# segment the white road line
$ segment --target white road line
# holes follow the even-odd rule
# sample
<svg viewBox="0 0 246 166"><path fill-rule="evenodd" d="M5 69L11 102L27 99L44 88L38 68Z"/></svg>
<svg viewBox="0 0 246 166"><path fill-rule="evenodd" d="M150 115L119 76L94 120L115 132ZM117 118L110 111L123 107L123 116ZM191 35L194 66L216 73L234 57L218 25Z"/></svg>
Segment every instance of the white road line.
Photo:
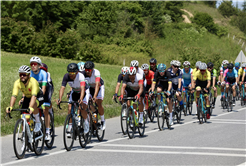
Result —
<svg viewBox="0 0 246 166"><path fill-rule="evenodd" d="M210 120L223 121L228 121L226 122L230 121L235 122L233 121L237 122L241 122L239 121L246 122L246 120L238 120L224 119L212 119Z"/></svg>
<svg viewBox="0 0 246 166"><path fill-rule="evenodd" d="M107 146L120 147L124 147L141 148L158 148L162 149L160 148L169 149L195 149L199 150L201 149L212 150L216 150L233 151L246 151L246 149L240 148L228 148L212 147L192 147L176 146L158 146L142 145L130 145L114 144L106 144L102 145L99 146Z"/></svg>
<svg viewBox="0 0 246 166"><path fill-rule="evenodd" d="M32 160L37 158L41 158L48 157L53 155L62 154L60 153L65 153L68 151L64 150L59 151L50 153L47 153L44 155L31 157L23 159L10 162L4 163L1 165L3 166L7 165L14 164L27 161ZM126 136L123 138L119 138L103 142L97 143L93 143L88 145L91 146L98 146L102 144L107 144L105 143L113 142L121 140L128 139L128 137ZM196 119L196 120L184 123L185 124L174 124L176 125L172 127L174 128L185 125L190 124L194 122L195 122L199 121ZM234 112L226 112L228 113L221 114L214 117L211 117L211 119L221 116L226 115L233 113L236 113ZM159 129L155 129L157 130L153 130L145 133L147 134L155 132L159 132ZM237 111L246 110L246 108L240 108L242 109L238 109ZM79 149L79 151L81 150L85 150L83 149ZM74 148L73 150L78 150Z"/></svg>
<svg viewBox="0 0 246 166"><path fill-rule="evenodd" d="M234 122L218 122L214 121L210 123L215 123L228 124L239 124L246 125L246 123L242 123Z"/></svg>
<svg viewBox="0 0 246 166"><path fill-rule="evenodd" d="M85 151L102 152L110 152L117 153L115 152L122 153L137 153L144 154L142 153L159 154L170 154L187 155L200 155L215 156L219 156L236 157L244 157L245 159L246 155L244 154L238 154L222 153L212 153L208 152L210 153L200 152L180 152L174 151L176 152L172 151L151 151L129 150L117 150L113 149L115 150L105 149L81 149L78 151Z"/></svg>
<svg viewBox="0 0 246 166"><path fill-rule="evenodd" d="M243 163L237 166L246 166L246 162L244 163Z"/></svg>

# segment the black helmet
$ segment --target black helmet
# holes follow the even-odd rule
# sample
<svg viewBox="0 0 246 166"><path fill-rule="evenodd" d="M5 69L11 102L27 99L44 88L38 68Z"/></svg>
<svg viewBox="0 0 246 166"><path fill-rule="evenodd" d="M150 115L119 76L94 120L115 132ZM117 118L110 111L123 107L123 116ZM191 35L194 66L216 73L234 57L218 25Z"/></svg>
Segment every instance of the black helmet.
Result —
<svg viewBox="0 0 246 166"><path fill-rule="evenodd" d="M234 65L233 63L229 63L227 67L229 69L233 69Z"/></svg>
<svg viewBox="0 0 246 166"><path fill-rule="evenodd" d="M91 61L87 61L84 66L85 69L93 69L94 67L94 63Z"/></svg>
<svg viewBox="0 0 246 166"><path fill-rule="evenodd" d="M67 71L70 72L77 72L78 71L78 67L76 63L70 63L67 67Z"/></svg>
<svg viewBox="0 0 246 166"><path fill-rule="evenodd" d="M215 65L211 62L209 62L208 64L207 62L207 67L213 67Z"/></svg>
<svg viewBox="0 0 246 166"><path fill-rule="evenodd" d="M155 63L156 65L157 61L155 58L151 58L149 61L149 63Z"/></svg>

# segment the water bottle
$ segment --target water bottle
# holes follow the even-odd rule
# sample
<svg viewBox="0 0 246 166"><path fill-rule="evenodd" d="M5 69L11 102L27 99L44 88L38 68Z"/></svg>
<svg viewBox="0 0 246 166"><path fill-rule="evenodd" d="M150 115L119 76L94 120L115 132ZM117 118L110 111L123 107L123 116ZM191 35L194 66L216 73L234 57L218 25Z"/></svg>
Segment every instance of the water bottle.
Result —
<svg viewBox="0 0 246 166"><path fill-rule="evenodd" d="M96 123L97 115L96 113L93 113L93 117L92 115L94 123Z"/></svg>
<svg viewBox="0 0 246 166"><path fill-rule="evenodd" d="M26 129L27 133L27 134L29 138L29 142L32 143L32 135L29 129L28 128L28 123L25 123L27 130Z"/></svg>
<svg viewBox="0 0 246 166"><path fill-rule="evenodd" d="M79 116L77 116L77 125L80 126L81 121L81 117Z"/></svg>
<svg viewBox="0 0 246 166"><path fill-rule="evenodd" d="M34 122L32 118L29 122L30 130L33 131L34 127Z"/></svg>
<svg viewBox="0 0 246 166"><path fill-rule="evenodd" d="M138 118L138 114L135 108L134 111L134 112L136 116L136 118Z"/></svg>

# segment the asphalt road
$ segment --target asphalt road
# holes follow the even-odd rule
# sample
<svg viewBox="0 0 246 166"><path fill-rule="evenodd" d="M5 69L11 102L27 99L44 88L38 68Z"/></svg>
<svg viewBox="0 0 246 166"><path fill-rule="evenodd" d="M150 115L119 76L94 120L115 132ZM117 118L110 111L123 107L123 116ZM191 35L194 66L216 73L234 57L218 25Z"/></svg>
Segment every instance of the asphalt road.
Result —
<svg viewBox="0 0 246 166"><path fill-rule="evenodd" d="M152 122L146 124L145 136L140 138L137 132L134 139L130 139L122 134L120 126L120 118L118 117L107 119L105 136L103 142L98 142L96 137L92 137L92 142L82 149L79 144L78 140L75 141L73 149L68 152L65 150L62 137L63 133L63 127L57 127L54 147L50 150L45 147L42 155L37 156L32 152L27 152L24 159L18 160L14 154L13 145L13 136L9 135L1 138L1 165L246 165L246 132L245 128L246 122L245 118L246 112L246 107L241 107L238 100L232 112L228 112L220 107L220 103L217 99L216 107L208 123L203 124L199 124L197 118L194 114L194 106L193 114L185 117L182 113L182 119L181 124L174 124L170 130L166 128L162 131L159 131L156 119Z"/></svg>

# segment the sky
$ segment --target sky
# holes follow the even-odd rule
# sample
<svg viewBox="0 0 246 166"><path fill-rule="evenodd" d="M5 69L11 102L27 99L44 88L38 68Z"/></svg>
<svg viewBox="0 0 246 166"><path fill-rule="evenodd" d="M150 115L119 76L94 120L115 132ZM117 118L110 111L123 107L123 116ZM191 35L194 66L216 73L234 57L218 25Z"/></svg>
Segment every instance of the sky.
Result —
<svg viewBox="0 0 246 166"><path fill-rule="evenodd" d="M244 2L244 0L233 0L233 6L235 6L235 8L238 1L238 8L241 9L242 9L242 6ZM217 8L219 5L222 1L223 0L219 0L218 2L217 0L217 6L216 4Z"/></svg>

